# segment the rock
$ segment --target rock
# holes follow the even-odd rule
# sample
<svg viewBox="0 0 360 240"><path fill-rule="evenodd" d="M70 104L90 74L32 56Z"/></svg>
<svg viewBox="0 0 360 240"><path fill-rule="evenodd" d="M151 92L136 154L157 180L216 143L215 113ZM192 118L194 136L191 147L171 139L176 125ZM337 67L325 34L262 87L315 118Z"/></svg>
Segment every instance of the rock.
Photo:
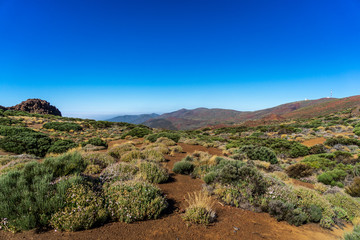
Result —
<svg viewBox="0 0 360 240"><path fill-rule="evenodd" d="M7 108L3 106L0 105L0 110L5 110L3 111L7 110Z"/></svg>
<svg viewBox="0 0 360 240"><path fill-rule="evenodd" d="M38 99L29 99L23 102L7 109L12 110L23 111L31 113L44 114L48 114L52 115L61 116L61 112L56 107L52 105L48 102L44 100Z"/></svg>

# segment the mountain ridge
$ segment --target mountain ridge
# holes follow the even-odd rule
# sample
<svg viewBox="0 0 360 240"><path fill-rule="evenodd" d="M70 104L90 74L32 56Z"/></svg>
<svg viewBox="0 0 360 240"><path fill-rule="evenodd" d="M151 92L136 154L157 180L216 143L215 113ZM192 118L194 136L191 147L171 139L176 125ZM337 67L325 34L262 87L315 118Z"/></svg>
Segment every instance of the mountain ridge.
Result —
<svg viewBox="0 0 360 240"><path fill-rule="evenodd" d="M214 108L205 108L187 109L183 108L173 112L163 114L152 119L149 119L142 124L156 128L161 128L173 130L187 130L210 126L221 125L229 125L242 124L248 121L264 121L262 122L281 121L291 119L308 118L338 112L346 108L360 107L360 95L353 96L344 98L323 98L312 100L304 100L287 103L265 109L253 111L240 111L228 109Z"/></svg>

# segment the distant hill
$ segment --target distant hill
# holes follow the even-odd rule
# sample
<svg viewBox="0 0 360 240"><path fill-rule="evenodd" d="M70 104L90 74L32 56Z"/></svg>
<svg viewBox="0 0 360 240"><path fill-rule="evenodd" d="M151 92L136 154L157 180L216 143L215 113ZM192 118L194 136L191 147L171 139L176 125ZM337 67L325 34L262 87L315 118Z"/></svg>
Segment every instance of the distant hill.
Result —
<svg viewBox="0 0 360 240"><path fill-rule="evenodd" d="M152 113L152 114L131 115L127 115L119 116L109 119L106 121L117 122L125 122L135 124L140 124L150 119L155 118L159 116L159 114Z"/></svg>
<svg viewBox="0 0 360 240"><path fill-rule="evenodd" d="M0 106L0 109L5 110L14 110L40 114L48 114L52 115L61 116L61 113L59 109L52 105L48 102L44 100L38 99L28 99L28 100L21 102L21 103L11 107L6 107Z"/></svg>
<svg viewBox="0 0 360 240"><path fill-rule="evenodd" d="M275 107L256 111L241 111L222 109L215 109L199 108L191 110L183 109L174 112L163 114L153 119L147 120L144 124L150 127L158 128L171 129L186 130L199 128L208 126L241 124L250 121L259 121L263 122L280 121L289 119L310 118L329 114L341 111L350 108L360 107L360 95L339 99L333 98L323 98L315 100L306 100L283 104Z"/></svg>

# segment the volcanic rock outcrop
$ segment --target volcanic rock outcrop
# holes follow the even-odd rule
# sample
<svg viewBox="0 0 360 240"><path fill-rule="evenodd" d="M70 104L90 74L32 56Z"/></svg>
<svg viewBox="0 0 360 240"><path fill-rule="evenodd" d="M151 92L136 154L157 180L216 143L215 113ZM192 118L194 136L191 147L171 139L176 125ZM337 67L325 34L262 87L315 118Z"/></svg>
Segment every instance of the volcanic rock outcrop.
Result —
<svg viewBox="0 0 360 240"><path fill-rule="evenodd" d="M28 99L28 100L21 102L21 103L11 107L6 108L12 110L23 111L31 113L44 114L48 114L52 115L61 116L61 113L59 109L52 105L48 102L44 100L38 99Z"/></svg>

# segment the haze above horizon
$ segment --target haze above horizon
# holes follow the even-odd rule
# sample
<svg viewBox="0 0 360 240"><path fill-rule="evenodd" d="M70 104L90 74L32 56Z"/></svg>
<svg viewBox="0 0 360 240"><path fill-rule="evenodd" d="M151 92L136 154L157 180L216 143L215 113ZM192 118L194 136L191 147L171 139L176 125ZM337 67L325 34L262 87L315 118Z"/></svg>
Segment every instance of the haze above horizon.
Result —
<svg viewBox="0 0 360 240"><path fill-rule="evenodd" d="M234 1L192 0L156 1L136 0L131 1L59 0L50 1L0 0L0 105L11 106L29 98L39 98L49 101L60 109L65 116L93 117L98 116L113 116L121 114L156 113L170 112L183 108L191 109L199 107L232 109L243 111L264 109L285 103L301 100L328 97L333 89L333 97L340 98L359 94L360 84L360 2L356 0L330 1L320 0L289 1L285 0L273 1Z"/></svg>

